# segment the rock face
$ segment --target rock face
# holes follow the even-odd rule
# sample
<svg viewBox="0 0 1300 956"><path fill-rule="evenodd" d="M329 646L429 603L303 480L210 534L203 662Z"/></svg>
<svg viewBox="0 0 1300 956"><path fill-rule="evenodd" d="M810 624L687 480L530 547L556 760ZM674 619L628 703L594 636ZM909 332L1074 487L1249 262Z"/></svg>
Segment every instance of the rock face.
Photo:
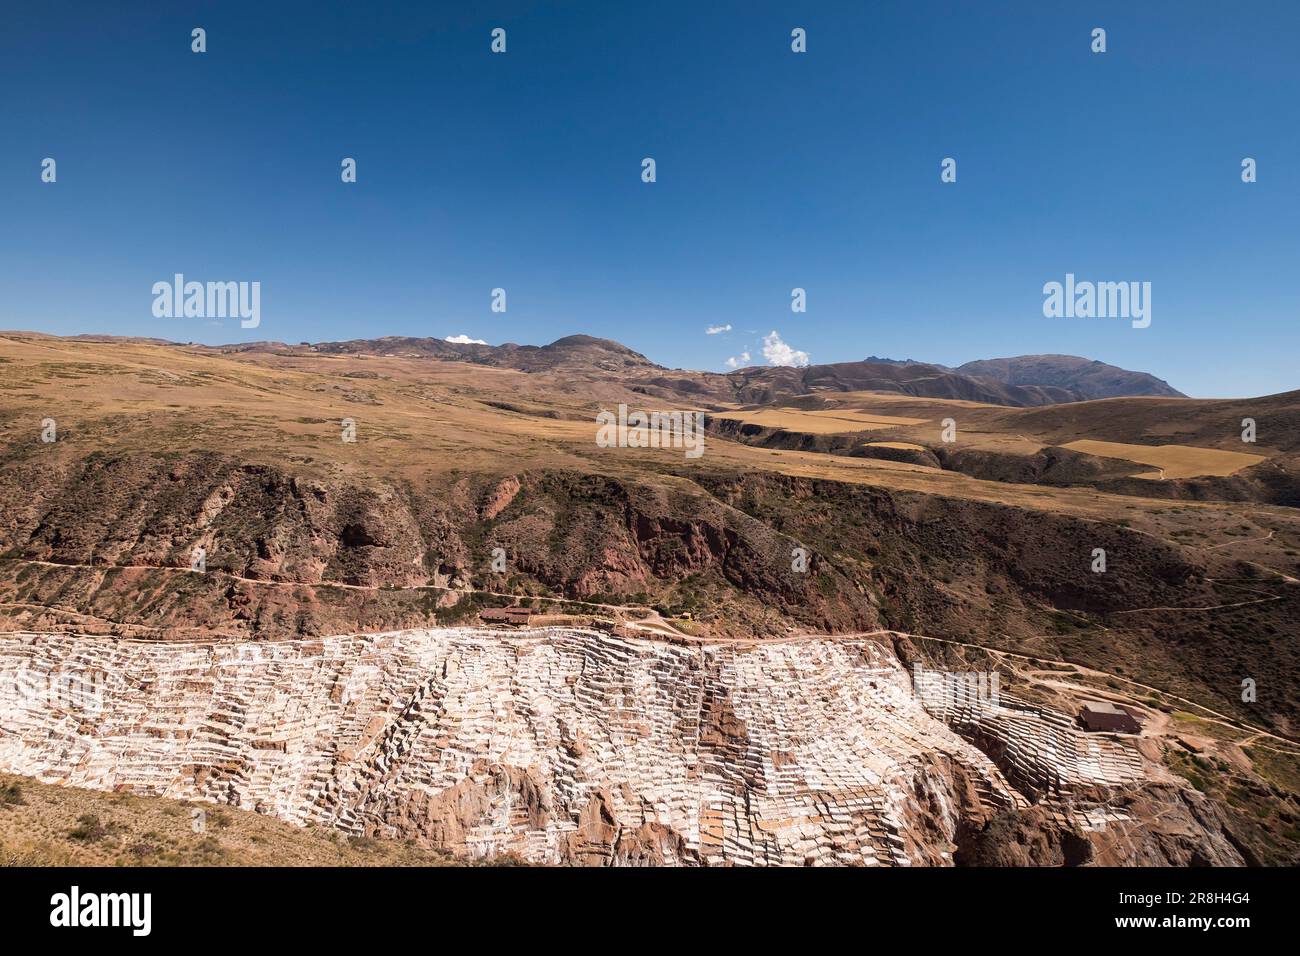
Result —
<svg viewBox="0 0 1300 956"><path fill-rule="evenodd" d="M695 489L677 490L658 483L556 471L476 475L422 485L345 477L305 478L272 466L243 465L214 455L90 457L60 474L42 470L35 462L0 471L0 596L31 617L0 620L0 629L55 630L73 609L76 627L163 637L227 636L285 638L461 623L477 613L469 600L459 609L437 603L447 595L420 588L492 591L523 591L583 600L640 596L638 603L685 598L672 589L695 577L690 588L717 592L706 603L717 610L721 593L730 603L717 612L751 635L786 631L788 622L773 623L773 610L812 630L857 631L878 625L875 609L855 585L829 562L813 556L813 575L790 573L790 552L798 542ZM500 545L510 556L510 575L490 573L491 549ZM207 576L189 573L195 547L205 548Z"/></svg>
<svg viewBox="0 0 1300 956"><path fill-rule="evenodd" d="M512 853L535 862L578 864L939 865L970 858L1013 857L1021 862L1080 862L1094 857L1116 862L1239 861L1209 814L1182 813L1177 832L1148 836L1115 796L1140 799L1154 787L1170 788L1128 743L1079 733L1043 714L998 705L980 713L942 713L970 735L969 741L926 711L889 645L866 637L751 643L667 643L564 628L507 633L474 629L436 629L282 642L154 643L56 635L11 634L0 637L0 769L50 782L237 804L299 824L320 823L354 834L418 839L468 855ZM1006 765L1007 776L973 739Z"/></svg>

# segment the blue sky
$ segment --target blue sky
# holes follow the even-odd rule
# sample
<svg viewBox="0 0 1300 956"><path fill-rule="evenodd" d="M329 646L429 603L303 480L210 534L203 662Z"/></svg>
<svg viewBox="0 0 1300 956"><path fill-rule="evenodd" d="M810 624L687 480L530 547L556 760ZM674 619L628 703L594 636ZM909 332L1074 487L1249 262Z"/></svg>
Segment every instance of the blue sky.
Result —
<svg viewBox="0 0 1300 956"><path fill-rule="evenodd" d="M237 3L168 3L163 13L54 2L8 8L0 38L0 328L158 336L181 341L317 341L384 335L450 335L538 344L578 332L614 338L669 366L718 369L745 350L762 364L762 336L772 331L816 362L850 361L872 354L944 362L1039 352L1073 353L1155 373L1194 396L1251 395L1300 388L1300 121L1300 3L1287 2L999 3L537 3ZM150 287L179 271L189 279L261 281L262 326L249 331L230 320L154 318ZM1152 282L1152 326L1135 330L1123 319L1044 318L1042 285L1070 272L1082 279ZM340 183L342 157L357 158L358 183ZM508 53L491 55L489 32L505 27ZM190 53L190 30L207 29L208 53ZM790 288L807 289L808 312L790 312ZM807 29L808 53L791 53L790 30ZM957 183L939 182L944 156L958 160ZM1256 158L1259 182L1241 183L1240 161ZM1107 29L1107 53L1090 52L1090 30ZM57 159L58 182L40 182L42 158ZM490 311L492 288L507 289L508 312ZM640 182L644 156L656 158L658 182Z"/></svg>

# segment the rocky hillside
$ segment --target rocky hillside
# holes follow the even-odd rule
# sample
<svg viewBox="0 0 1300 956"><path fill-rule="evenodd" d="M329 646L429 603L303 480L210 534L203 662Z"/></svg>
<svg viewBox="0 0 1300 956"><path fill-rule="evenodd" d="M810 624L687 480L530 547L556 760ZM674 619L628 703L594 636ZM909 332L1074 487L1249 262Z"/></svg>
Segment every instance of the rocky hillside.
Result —
<svg viewBox="0 0 1300 956"><path fill-rule="evenodd" d="M484 609L521 605L571 634L601 627L614 638L557 638L543 659L554 674L570 673L565 654L641 674L613 639L654 643L653 678L680 666L700 677L660 753L665 765L619 782L573 772L582 747L508 769L472 765L441 790L373 785L404 752L430 682L500 668L506 686L565 697L501 649L393 650L394 660L415 661L358 720L373 761L310 800L348 833L408 833L475 854L473 811L502 786L529 809L529 859L655 861L836 859L1069 862L1115 858L1086 832L1126 818L1062 821L1038 796L1070 760L1042 765L1041 751L1091 753L1068 732L1079 695L1098 695L1143 708L1142 785L1079 783L1073 795L1173 832L1130 846L1122 860L1284 862L1296 858L1293 741L1300 736L1300 668L1293 652L1300 534L1291 510L1221 500L1256 487L1285 500L1294 475L1272 441L1296 404L1290 395L1225 405L1172 398L1115 399L1027 408L860 392L819 391L759 412L724 407L749 378L662 370L614 343L577 337L514 357L518 367L418 355L422 340L350 347L256 346L229 351L153 343L0 335L0 630L29 664L36 633L69 666L88 660L76 648L129 646L158 674L199 648L217 672L181 670L168 695L221 684L194 706L240 754L241 773L193 760L173 769L204 800L276 795L260 781L276 751L336 764L295 722L333 683L244 724L246 687L218 647L305 655L315 672L330 641L351 661L380 633L478 624ZM900 756L864 785L834 769L833 785L874 801L849 842L817 835L810 846L768 837L751 813L741 839L691 792L673 795L673 823L650 829L618 800L668 800L653 781L674 778L678 752L698 766L707 754L683 742L703 719L726 756L719 771L750 804L787 786L787 748L733 702L753 686L752 715L778 709L781 693L830 678L816 668L863 635L908 664L968 655L974 669L1012 672L1026 691L1011 721L947 713L941 723L984 758L935 743L923 720L871 737L890 701L867 697L898 663L856 664L839 719L872 750ZM718 403L705 455L595 442L594 412L623 401L671 409L690 385L700 406ZM1184 479L1138 478L1142 448L1168 437L1201 436L1219 453L1240 442L1240 414L1259 415L1261 460L1252 467ZM93 787L126 759L157 765L150 721L111 767L92 754L67 773ZM65 757L27 735L11 751L14 769L43 775ZM1135 443L1129 460L1055 448L1079 435ZM137 698L152 686L133 662L110 656ZM943 416L958 416L962 440L949 449L934 438ZM931 373L917 366L882 363L904 388ZM446 707L476 726L485 710L453 695ZM999 785L989 765L1029 804L988 801ZM545 716L534 696L516 705L534 725ZM1129 758L1111 754L1104 764L1123 778ZM0 743L12 735L11 711L0 710ZM1155 494L1221 499L1170 504ZM698 834L720 832L721 852Z"/></svg>
<svg viewBox="0 0 1300 956"><path fill-rule="evenodd" d="M1298 727L1294 693L1244 708L1235 690L1242 676L1265 671L1291 689L1300 686L1300 669L1285 642L1297 594L1216 552L1192 551L1123 526L966 500L775 475L737 476L726 471L628 478L550 470L452 476L427 483L307 477L267 465L251 466L215 455L102 455L70 463L56 473L37 463L0 468L0 569L8 628L128 628L141 636L184 637L207 633L278 639L474 620L478 609L531 596L556 609L565 601L634 606L691 618L720 636L780 636L794 629L840 633L883 627L1011 647L1023 644L1175 690L1286 729ZM1137 610L1223 606L1214 616ZM1107 574L1089 571L1095 547L1111 555ZM204 548L205 571L191 571L195 547ZM505 571L493 571L493 548L504 549ZM807 551L806 571L795 571L796 548Z"/></svg>

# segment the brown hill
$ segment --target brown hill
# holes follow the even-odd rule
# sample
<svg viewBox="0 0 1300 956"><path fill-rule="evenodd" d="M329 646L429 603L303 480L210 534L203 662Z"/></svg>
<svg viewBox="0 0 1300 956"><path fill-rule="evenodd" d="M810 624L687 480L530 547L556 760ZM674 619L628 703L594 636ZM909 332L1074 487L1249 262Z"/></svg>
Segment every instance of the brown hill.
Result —
<svg viewBox="0 0 1300 956"><path fill-rule="evenodd" d="M660 368L644 356L614 341L585 335L571 335L542 346L519 345L508 343L498 346L452 343L442 339L397 337L324 343L297 347L291 350L330 355L362 354L435 359L488 365L530 372L566 370L580 372L600 371L620 374L632 370L651 370Z"/></svg>
<svg viewBox="0 0 1300 956"><path fill-rule="evenodd" d="M1146 373L1131 371L1098 361L1067 355L1027 355L1016 357L971 361L953 370L960 374L996 381L1008 385L1059 388L1074 394L1081 400L1126 396L1185 397L1166 382Z"/></svg>
<svg viewBox="0 0 1300 956"><path fill-rule="evenodd" d="M1006 384L956 373L938 366L920 363L899 364L884 362L863 361L801 367L749 368L734 371L727 376L736 401L764 405L796 396L820 392L886 391L922 397L956 399L1008 406L1039 406L1077 400L1077 395L1066 389L1047 386Z"/></svg>
<svg viewBox="0 0 1300 956"><path fill-rule="evenodd" d="M489 352L481 362L433 357L444 345L402 340L322 347L261 345L227 349L7 334L0 341L0 627L8 630L120 635L153 640L302 638L475 621L483 608L518 603L667 638L762 640L887 629L915 639L1040 662L1069 661L1097 685L1144 700L1147 708L1192 709L1208 720L1240 721L1243 742L1263 731L1300 738L1300 670L1293 651L1300 571L1300 511L1249 503L1110 494L1104 481L1138 481L1131 470L1078 454L1043 453L1038 471L1104 479L1098 487L1074 488L1027 483L1024 470L985 460L963 472L933 467L940 418L956 416L963 447L977 453L1058 446L1082 439L1142 444L1184 431L1211 437L1253 408L1270 465L1282 452L1264 443L1290 422L1295 395L1219 405L1174 398L1135 398L1030 408L917 396L903 389L933 377L932 366L901 366L888 391L815 390L764 414L817 425L813 444L748 445L741 429L710 433L704 457L689 460L679 450L597 445L593 416L617 400L662 408L637 387L675 375L612 343L579 337L536 349ZM773 375L792 389L861 379L832 370L757 370L738 377L675 373L715 395ZM866 430L905 461L828 453L834 440ZM1259 701L1241 701L1241 680L1266 675ZM1288 807L1269 796L1269 833ZM1105 574L1090 569L1098 548L1109 556ZM46 418L57 422L57 441L41 441ZM507 554L507 570L493 569L493 547ZM1295 853L1289 837L1275 837L1282 856ZM796 548L806 551L806 571L794 570ZM191 568L201 545L207 566Z"/></svg>
<svg viewBox="0 0 1300 956"><path fill-rule="evenodd" d="M543 346L509 344L495 345L450 342L442 338L395 336L293 345L267 340L213 347L190 344L184 347L221 354L273 355L283 358L317 356L374 356L465 363L537 373L562 373L584 379L607 377L646 395L765 405L816 393L872 391L1018 407L1037 407L1113 396L1182 395L1155 377L1072 356L1027 356L971 362L956 369L921 362L871 358L861 361L796 367L749 367L726 374L667 369L616 341L585 335L570 335ZM94 343L117 342L182 347L162 340L82 334L73 339Z"/></svg>
<svg viewBox="0 0 1300 956"><path fill-rule="evenodd" d="M1300 390L1266 396L1232 399L1116 398L1080 404L1027 410L1015 415L1015 425L1053 443L1087 438L1100 440L1148 444L1177 443L1237 450L1251 450L1242 441L1243 419L1254 419L1258 446L1288 452L1300 452Z"/></svg>

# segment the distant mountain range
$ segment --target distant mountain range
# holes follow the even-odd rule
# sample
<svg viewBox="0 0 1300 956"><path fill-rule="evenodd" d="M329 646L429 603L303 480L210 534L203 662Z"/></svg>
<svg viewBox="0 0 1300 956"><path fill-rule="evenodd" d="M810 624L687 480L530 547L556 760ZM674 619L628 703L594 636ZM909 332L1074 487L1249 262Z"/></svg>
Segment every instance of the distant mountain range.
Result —
<svg viewBox="0 0 1300 956"><path fill-rule="evenodd" d="M874 359L797 368L745 368L727 376L740 382L736 392L743 401L765 403L812 392L839 391L894 391L919 397L960 399L993 404L1028 407L1058 404L1104 398L1145 396L1186 397L1155 376L1073 356L1037 355L970 362L955 369L935 364Z"/></svg>
<svg viewBox="0 0 1300 956"><path fill-rule="evenodd" d="M1046 354L970 361L954 368L933 363L924 363L911 359L897 360L872 356L864 360L864 364L878 364L903 367L912 366L925 366L968 377L990 380L1011 386L1056 389L1075 397L1061 397L1056 401L1074 401L1116 397L1152 396L1163 397L1187 397L1164 381L1150 374L1128 370L1098 361L1070 355Z"/></svg>
<svg viewBox="0 0 1300 956"><path fill-rule="evenodd" d="M1147 373L1128 370L1094 360L1068 355L1049 354L971 361L956 368L957 373L973 377L991 379L1011 386L1033 386L1062 388L1079 395L1082 400L1129 396L1187 397L1166 382Z"/></svg>
<svg viewBox="0 0 1300 956"><path fill-rule="evenodd" d="M585 335L570 335L543 346L460 344L433 337L389 337L291 345L271 341L210 347L220 353L378 355L471 363L535 373L563 373L571 376L603 378L612 374L658 397L685 396L746 403L767 403L819 392L888 391L921 397L958 399L1008 406L1033 407L1115 397L1187 397L1156 376L1080 357L1065 355L1031 355L973 361L954 368L934 363L871 357L861 361L791 367L752 366L725 373L668 369L616 341Z"/></svg>

